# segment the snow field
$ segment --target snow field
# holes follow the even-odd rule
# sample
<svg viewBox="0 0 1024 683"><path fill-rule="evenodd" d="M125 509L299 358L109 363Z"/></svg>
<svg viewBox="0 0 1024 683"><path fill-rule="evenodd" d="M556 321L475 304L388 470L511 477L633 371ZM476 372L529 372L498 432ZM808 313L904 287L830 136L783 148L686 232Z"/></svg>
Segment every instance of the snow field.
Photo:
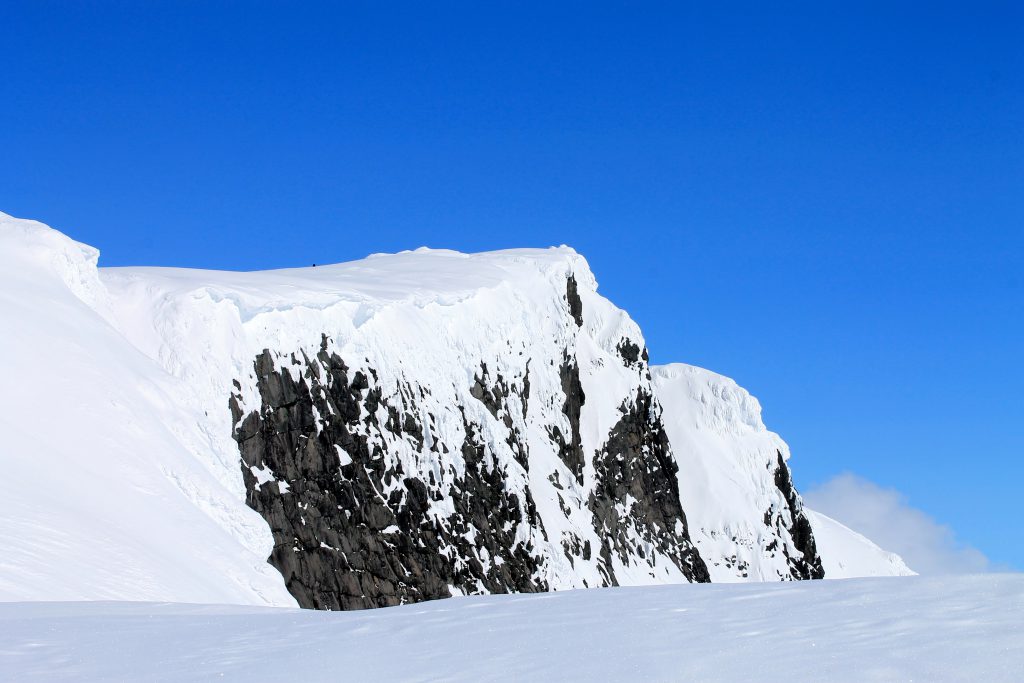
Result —
<svg viewBox="0 0 1024 683"><path fill-rule="evenodd" d="M537 595L474 596L363 612L319 612L265 608L133 603L0 603L0 680L23 681L300 681L375 680L398 681L789 681L795 683L988 681L1018 683L1024 666L1024 575L978 575L936 578L915 577L790 583L675 585L570 591Z"/></svg>

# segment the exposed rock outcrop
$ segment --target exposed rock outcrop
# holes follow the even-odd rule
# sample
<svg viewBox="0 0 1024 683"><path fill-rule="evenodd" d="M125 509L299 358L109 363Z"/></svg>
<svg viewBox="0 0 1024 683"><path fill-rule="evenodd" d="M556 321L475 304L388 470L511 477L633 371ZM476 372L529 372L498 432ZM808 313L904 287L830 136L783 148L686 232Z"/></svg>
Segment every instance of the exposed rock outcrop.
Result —
<svg viewBox="0 0 1024 683"><path fill-rule="evenodd" d="M608 585L618 585L611 563L611 553L615 552L624 563L637 556L654 564L654 556L644 549L655 548L669 558L685 574L700 582L711 581L705 564L690 542L684 513L680 503L677 479L678 468L672 458L668 439L650 394L639 392L636 397L622 406L622 417L612 430L604 447L595 460L597 487L590 497L589 506L594 515L602 542L600 552Z"/></svg>
<svg viewBox="0 0 1024 683"><path fill-rule="evenodd" d="M232 399L249 505L265 517L274 534L275 546L269 561L281 571L289 590L302 607L325 609L358 609L447 597L453 592L530 592L547 590L530 537L543 532L529 488L513 491L469 418L464 421L464 440L460 444L430 443L430 452L448 455L456 447L465 470L457 473L450 463L445 478L407 476L400 462L390 463L385 449L398 440L422 452L426 447L425 428L417 416L414 397L426 389L408 386L394 398L385 398L373 380L361 371L352 372L338 355L327 352L327 337L314 359L291 356L299 378L295 380L289 368L278 368L270 350L255 359L262 409L242 417L236 397ZM444 514L431 509L435 503L443 503Z"/></svg>
<svg viewBox="0 0 1024 683"><path fill-rule="evenodd" d="M766 524L773 524L781 531L786 528L796 552L791 552L784 544L782 550L791 569L793 578L806 579L823 579L825 574L817 548L809 519L804 512L802 502L793 484L791 472L780 451L777 451L777 464L774 475L774 483L781 493L785 502L785 508L781 511L768 511L765 515Z"/></svg>

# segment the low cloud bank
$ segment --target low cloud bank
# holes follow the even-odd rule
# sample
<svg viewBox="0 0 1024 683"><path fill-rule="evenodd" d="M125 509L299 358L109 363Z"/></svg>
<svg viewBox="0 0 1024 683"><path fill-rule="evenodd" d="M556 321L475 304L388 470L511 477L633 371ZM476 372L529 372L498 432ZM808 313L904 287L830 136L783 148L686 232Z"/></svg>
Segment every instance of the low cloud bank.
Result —
<svg viewBox="0 0 1024 683"><path fill-rule="evenodd" d="M865 536L885 550L899 554L909 567L920 574L952 574L986 572L1006 568L997 568L977 549L958 541L952 529L939 523L924 512L910 506L904 496L896 490L883 488L851 473L844 473L803 494L803 498L809 507L837 520Z"/></svg>

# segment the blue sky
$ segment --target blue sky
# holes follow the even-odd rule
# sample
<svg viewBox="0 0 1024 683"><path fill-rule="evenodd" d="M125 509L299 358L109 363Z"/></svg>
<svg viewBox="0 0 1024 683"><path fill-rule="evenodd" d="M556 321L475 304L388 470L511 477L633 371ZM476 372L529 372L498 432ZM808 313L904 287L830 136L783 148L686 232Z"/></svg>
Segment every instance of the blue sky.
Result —
<svg viewBox="0 0 1024 683"><path fill-rule="evenodd" d="M103 265L147 264L249 269L334 262L425 245L468 250L568 243L587 256L604 292L642 324L655 362L686 361L733 376L762 400L767 423L791 443L797 484L810 491L847 471L890 490L999 564L1024 569L1019 503L1024 463L1024 15L1019 4L850 3L849 7L730 5L524 4L417 6L412 4L128 3L36 3L0 9L0 211L41 220L101 249Z"/></svg>

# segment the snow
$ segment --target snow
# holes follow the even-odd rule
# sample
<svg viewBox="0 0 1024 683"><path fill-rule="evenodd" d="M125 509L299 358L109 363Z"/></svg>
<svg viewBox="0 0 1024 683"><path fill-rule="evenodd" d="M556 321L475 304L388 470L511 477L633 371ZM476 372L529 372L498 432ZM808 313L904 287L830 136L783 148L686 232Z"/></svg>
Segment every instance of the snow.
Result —
<svg viewBox="0 0 1024 683"><path fill-rule="evenodd" d="M339 446L335 445L335 450L338 457L339 463L340 466L344 466L352 463L352 461L350 456Z"/></svg>
<svg viewBox="0 0 1024 683"><path fill-rule="evenodd" d="M712 581L775 580L780 571L785 572L785 559L780 552L775 558L768 557L762 548L767 531L762 521L765 511L782 503L781 496L773 483L778 451L789 452L781 438L766 429L761 421L759 403L732 380L701 368L682 364L652 367L655 385L664 410L665 425L679 468L680 495L692 536L711 573ZM735 554L738 562L727 562Z"/></svg>
<svg viewBox="0 0 1024 683"><path fill-rule="evenodd" d="M265 561L273 544L264 521L246 506L243 498L222 487L194 455L205 446L201 411L183 399L185 387L142 353L112 325L114 304L96 271L97 251L38 223L13 219L0 213L0 355L4 380L0 403L0 502L0 600L132 599L294 605L279 575Z"/></svg>
<svg viewBox="0 0 1024 683"><path fill-rule="evenodd" d="M473 681L575 680L863 682L924 681L1019 682L1024 660L1024 575L918 577L767 584L654 586L511 596L477 596L362 612L318 612L269 608L127 603L0 603L0 680L49 682L99 680L170 681L336 680Z"/></svg>
<svg viewBox="0 0 1024 683"><path fill-rule="evenodd" d="M826 579L837 578L883 576L907 576L915 574L897 554L885 551L867 538L824 514L811 510L806 510L812 525L817 545L822 558Z"/></svg>

